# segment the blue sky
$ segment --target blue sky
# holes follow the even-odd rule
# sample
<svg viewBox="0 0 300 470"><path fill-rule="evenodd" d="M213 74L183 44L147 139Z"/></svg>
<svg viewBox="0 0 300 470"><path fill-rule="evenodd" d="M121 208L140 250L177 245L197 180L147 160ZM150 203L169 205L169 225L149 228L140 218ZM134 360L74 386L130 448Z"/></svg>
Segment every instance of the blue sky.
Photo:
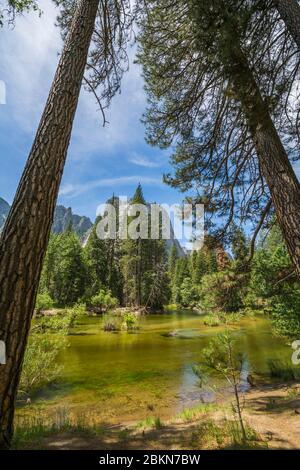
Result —
<svg viewBox="0 0 300 470"><path fill-rule="evenodd" d="M171 170L168 161L169 152L163 152L146 144L144 140L144 128L140 122L146 103L142 80L139 67L131 63L129 72L124 76L121 94L115 97L107 114L108 124L104 129L94 98L83 90L81 94L59 196L59 203L72 208L75 213L88 216L94 219L97 206L113 194L131 196L140 181L147 201L163 203L176 203L182 199L182 195L162 183L162 174ZM11 203L27 158L49 90L58 60L58 53L61 49L61 41L59 31L54 25L57 11L50 0L40 1L43 14L40 19L35 12L18 19L14 29L1 31L0 57L0 80L4 80L6 87L6 105L0 105L0 196Z"/></svg>
<svg viewBox="0 0 300 470"><path fill-rule="evenodd" d="M150 202L173 204L182 201L183 195L162 183L162 174L172 170L168 162L170 151L163 152L146 144L144 138L144 128L140 121L146 105L146 99L139 67L131 63L129 72L125 75L122 84L122 93L115 97L107 114L109 125L103 128L100 114L93 96L83 90L81 94L59 196L59 203L72 208L74 212L94 219L98 205L106 201L113 194L131 197L138 183L141 182L146 199ZM0 56L0 82L4 80L6 87L6 105L0 105L0 195L11 204L29 152L50 87L58 61L58 53L62 47L59 30L55 26L56 10L51 0L39 0L43 13L40 19L35 12L17 19L15 29L1 30ZM296 166L297 175L300 175L300 162Z"/></svg>

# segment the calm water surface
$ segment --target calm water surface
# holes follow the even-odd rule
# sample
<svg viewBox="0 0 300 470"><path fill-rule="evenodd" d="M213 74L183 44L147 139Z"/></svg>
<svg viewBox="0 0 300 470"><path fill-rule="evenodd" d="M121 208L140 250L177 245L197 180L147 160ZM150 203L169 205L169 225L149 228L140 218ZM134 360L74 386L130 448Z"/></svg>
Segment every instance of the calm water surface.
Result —
<svg viewBox="0 0 300 470"><path fill-rule="evenodd" d="M169 418L185 407L197 404L200 400L209 401L212 397L211 393L201 391L191 367L201 359L201 350L208 345L211 338L225 328L204 326L204 318L194 313L176 312L174 313L150 315L141 318L140 331L132 333L124 331L116 333L104 332L102 328L103 318L84 317L68 337L69 345L60 355L59 362L63 367L59 383L46 389L37 396L31 406L50 411L56 407L63 406L77 413L87 414L91 413L103 422L111 424L144 419L148 416L159 416L163 418ZM239 350L247 355L247 366L253 371L262 374L267 374L267 363L269 359L290 359L291 349L282 339L272 336L269 321L264 318L246 318L232 328L236 337ZM180 336L170 337L164 335L175 330Z"/></svg>

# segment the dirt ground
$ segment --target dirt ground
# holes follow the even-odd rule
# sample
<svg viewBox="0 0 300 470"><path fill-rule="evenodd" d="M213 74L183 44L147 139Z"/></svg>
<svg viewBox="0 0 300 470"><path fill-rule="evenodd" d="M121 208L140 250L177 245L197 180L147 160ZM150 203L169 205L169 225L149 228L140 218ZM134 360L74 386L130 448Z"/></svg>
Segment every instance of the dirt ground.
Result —
<svg viewBox="0 0 300 470"><path fill-rule="evenodd" d="M65 432L41 438L38 443L28 444L27 448L74 450L92 449L97 450L132 450L137 449L144 450L159 449L179 450L211 448L227 448L226 444L215 440L207 439L203 430L209 421L221 426L225 419L231 419L232 415L229 407L224 407L201 415L195 421L187 423L174 422L164 423L159 429L142 430L133 425L119 425L108 427L99 436L88 433L72 432ZM244 418L247 423L258 434L259 447L271 449L300 449L300 384L255 387L244 396Z"/></svg>

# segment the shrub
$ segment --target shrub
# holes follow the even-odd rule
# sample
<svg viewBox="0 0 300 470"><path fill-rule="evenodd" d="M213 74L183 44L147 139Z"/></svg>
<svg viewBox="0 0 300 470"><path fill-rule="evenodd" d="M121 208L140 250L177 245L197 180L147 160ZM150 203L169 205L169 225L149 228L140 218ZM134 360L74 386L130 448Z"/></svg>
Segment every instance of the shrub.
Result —
<svg viewBox="0 0 300 470"><path fill-rule="evenodd" d="M75 304L72 308L67 310L67 314L69 319L69 328L74 327L77 323L78 325L79 318L85 314L86 310L86 308L84 304L83 304L77 303L79 304Z"/></svg>
<svg viewBox="0 0 300 470"><path fill-rule="evenodd" d="M207 316L204 321L204 325L212 327L215 327L220 326L221 322L218 316L216 315L210 314L212 315Z"/></svg>
<svg viewBox="0 0 300 470"><path fill-rule="evenodd" d="M48 292L42 292L37 295L36 304L35 309L36 307L37 312L40 312L44 310L49 310L53 308L54 304L54 302Z"/></svg>
<svg viewBox="0 0 300 470"><path fill-rule="evenodd" d="M138 320L136 315L134 313L128 312L129 313L125 313L123 317L123 321L122 328L128 330L134 330L138 329L138 325L137 324Z"/></svg>
<svg viewBox="0 0 300 470"><path fill-rule="evenodd" d="M235 401L232 405L232 408L236 416L243 442L247 441L247 435L242 413L243 409L240 397L240 388L241 372L243 367L244 359L237 351L234 337L232 335L228 330L224 333L220 334L211 340L208 347L202 351L203 356L203 360L200 364L193 367L194 373L200 378L200 386L203 386L204 381L209 373L213 373L217 374L221 377L225 378L230 385L234 393Z"/></svg>
<svg viewBox="0 0 300 470"><path fill-rule="evenodd" d="M109 290L101 289L98 294L92 297L90 302L89 303L89 308L90 308L98 313L102 313L108 310L116 308L118 304L118 300L112 296L111 291Z"/></svg>
<svg viewBox="0 0 300 470"><path fill-rule="evenodd" d="M57 378L62 368L56 364L57 357L62 348L65 346L65 342L60 338L49 338L49 336L43 335L32 334L29 339L25 354L19 388L19 394L20 398L24 393L27 395L53 381Z"/></svg>
<svg viewBox="0 0 300 470"><path fill-rule="evenodd" d="M121 329L120 320L111 316L110 316L106 318L105 318L103 326L104 331L118 331Z"/></svg>
<svg viewBox="0 0 300 470"><path fill-rule="evenodd" d="M115 322L107 321L106 321L104 325L104 331L119 331L120 328L119 327Z"/></svg>
<svg viewBox="0 0 300 470"><path fill-rule="evenodd" d="M68 335L70 328L74 327L75 319L73 311L66 311L63 313L58 315L48 316L44 316L38 319L31 330L35 333L49 333L49 332L62 334L63 335Z"/></svg>

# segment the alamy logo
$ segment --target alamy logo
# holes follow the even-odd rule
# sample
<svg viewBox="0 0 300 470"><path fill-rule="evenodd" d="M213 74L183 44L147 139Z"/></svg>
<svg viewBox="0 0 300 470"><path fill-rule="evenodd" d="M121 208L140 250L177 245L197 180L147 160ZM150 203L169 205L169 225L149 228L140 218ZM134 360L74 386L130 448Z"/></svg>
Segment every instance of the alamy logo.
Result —
<svg viewBox="0 0 300 470"><path fill-rule="evenodd" d="M201 249L204 242L204 206L201 204L176 204L172 205L164 204L137 204L128 202L127 196L122 196L118 198L118 208L109 203L99 205L97 209L97 215L99 218L96 229L96 232L99 239L136 239L169 240L174 237L179 241L188 244L190 249L195 250Z"/></svg>
<svg viewBox="0 0 300 470"><path fill-rule="evenodd" d="M0 104L6 104L6 86L4 81L0 80Z"/></svg>
<svg viewBox="0 0 300 470"><path fill-rule="evenodd" d="M6 364L6 348L5 343L4 341L0 341L0 365L2 365Z"/></svg>
<svg viewBox="0 0 300 470"><path fill-rule="evenodd" d="M295 365L300 365L300 340L296 340L292 343L292 347L295 351L292 355L292 363Z"/></svg>

